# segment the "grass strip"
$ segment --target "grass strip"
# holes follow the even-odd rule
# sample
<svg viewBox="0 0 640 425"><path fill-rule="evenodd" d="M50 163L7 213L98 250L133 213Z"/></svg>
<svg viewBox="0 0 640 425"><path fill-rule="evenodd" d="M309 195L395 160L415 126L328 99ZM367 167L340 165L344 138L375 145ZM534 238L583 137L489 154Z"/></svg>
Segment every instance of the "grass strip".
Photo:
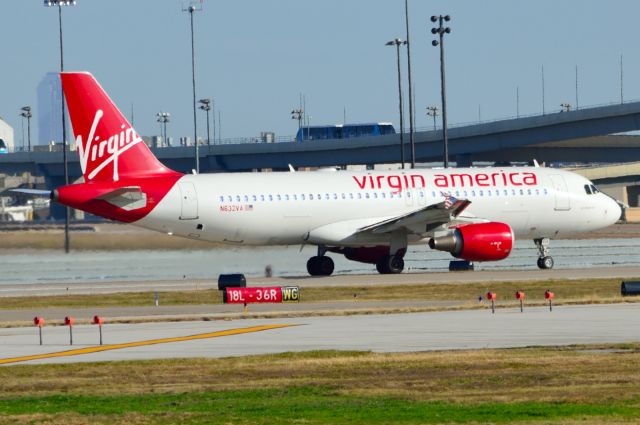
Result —
<svg viewBox="0 0 640 425"><path fill-rule="evenodd" d="M214 359L181 359L67 364L21 365L0 368L0 423L124 423L128 425L154 423L320 424L437 423L578 423L582 424L635 423L640 414L640 343L579 346L384 354L364 352L317 351Z"/></svg>
<svg viewBox="0 0 640 425"><path fill-rule="evenodd" d="M305 287L301 289L302 302L421 300L477 302L478 297L490 290L498 294L498 304L515 303L514 294L518 289L524 291L527 296L525 303L530 303L544 301L544 290L551 289L555 294L556 302L583 303L624 302L632 302L637 298L629 297L625 298L620 295L620 279L583 279L579 280L548 280L520 282L488 282L457 284L447 283L428 283L420 285L376 285L317 287ZM21 297L0 297L0 308L5 309L17 309L59 307L79 308L100 307L120 307L154 305L155 292L132 292L109 294L37 296ZM211 289L205 290L167 291L159 293L162 305L180 305L219 304L223 301L220 291Z"/></svg>
<svg viewBox="0 0 640 425"><path fill-rule="evenodd" d="M37 414L53 415L63 413L70 413L85 416L101 415L117 417L133 413L140 414L153 422L164 423L163 417L172 421L179 419L181 423L206 423L215 418L215 422L259 424L277 423L286 424L302 423L311 424L375 424L398 423L410 424L429 423L503 423L597 418L605 422L607 418L630 419L640 417L640 408L622 405L555 402L532 402L473 404L421 401L389 397L368 397L342 394L332 388L306 387L168 394L144 394L103 396L81 395L59 395L35 398L27 397L0 400L0 414L6 416Z"/></svg>

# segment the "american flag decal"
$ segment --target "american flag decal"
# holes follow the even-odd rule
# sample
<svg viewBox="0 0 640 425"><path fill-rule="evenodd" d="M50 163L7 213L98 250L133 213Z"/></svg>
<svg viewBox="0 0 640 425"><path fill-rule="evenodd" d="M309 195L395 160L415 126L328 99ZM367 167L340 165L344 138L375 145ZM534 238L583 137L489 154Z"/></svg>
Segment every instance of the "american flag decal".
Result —
<svg viewBox="0 0 640 425"><path fill-rule="evenodd" d="M444 206L446 209L450 209L457 201L458 200L449 193L441 192L441 194L444 198Z"/></svg>

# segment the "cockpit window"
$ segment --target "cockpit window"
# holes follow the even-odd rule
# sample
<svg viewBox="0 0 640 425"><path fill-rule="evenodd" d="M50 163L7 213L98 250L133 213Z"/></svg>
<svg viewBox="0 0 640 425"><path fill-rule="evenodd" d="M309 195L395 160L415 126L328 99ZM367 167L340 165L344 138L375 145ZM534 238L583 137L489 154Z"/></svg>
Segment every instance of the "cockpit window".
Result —
<svg viewBox="0 0 640 425"><path fill-rule="evenodd" d="M595 194L601 192L593 185L590 186L590 187L592 191L592 193L594 193Z"/></svg>
<svg viewBox="0 0 640 425"><path fill-rule="evenodd" d="M591 185L584 185L585 192L589 195L593 193L592 192L590 186Z"/></svg>

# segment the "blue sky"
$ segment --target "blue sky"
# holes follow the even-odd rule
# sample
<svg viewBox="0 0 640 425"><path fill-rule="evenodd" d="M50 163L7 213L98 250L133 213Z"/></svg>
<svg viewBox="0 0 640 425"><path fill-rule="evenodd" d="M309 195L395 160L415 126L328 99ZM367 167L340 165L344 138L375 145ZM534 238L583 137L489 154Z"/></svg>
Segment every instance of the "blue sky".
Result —
<svg viewBox="0 0 640 425"><path fill-rule="evenodd" d="M383 44L394 37L405 37L404 0L204 0L204 10L195 14L197 97L213 97L222 113L222 137L256 136L262 131L273 131L279 136L295 134L297 124L290 116L291 109L298 105L300 93L304 93L312 124L342 123L344 108L349 122L390 121L398 125L395 49ZM575 103L575 66L579 66L579 100L581 106L620 101L619 60L624 57L624 100L640 99L639 71L640 3L634 0L600 1L591 0L485 1L469 0L447 1L409 0L417 127L432 125L424 110L429 105L439 105L438 49L431 46L431 14L451 14L452 33L446 39L447 90L450 123L477 121L479 105L483 121L516 115L516 89L519 85L521 115L542 112L540 67L545 66L546 110L558 110L562 102ZM77 6L64 9L65 69L91 71L127 116L133 103L136 129L145 136L160 133L154 114L163 109L173 116L167 132L173 137L192 134L190 39L188 14L181 12L181 0L78 0ZM36 86L46 72L59 69L57 10L44 7L41 0L0 1L0 41L4 58L0 72L0 115L16 129L16 145L20 145L20 106L36 104ZM204 115L198 110L199 135L206 135ZM406 62L403 54L403 83L406 91Z"/></svg>

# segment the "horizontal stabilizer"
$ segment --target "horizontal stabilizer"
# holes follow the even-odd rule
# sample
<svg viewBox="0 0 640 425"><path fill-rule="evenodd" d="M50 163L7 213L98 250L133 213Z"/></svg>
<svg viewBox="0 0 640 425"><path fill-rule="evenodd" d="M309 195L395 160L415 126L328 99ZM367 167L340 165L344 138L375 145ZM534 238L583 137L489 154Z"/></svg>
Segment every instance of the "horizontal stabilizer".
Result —
<svg viewBox="0 0 640 425"><path fill-rule="evenodd" d="M36 197L45 197L50 198L53 191L49 190L30 189L26 188L14 188L16 189L12 189L9 191L21 193L29 195Z"/></svg>
<svg viewBox="0 0 640 425"><path fill-rule="evenodd" d="M113 190L96 198L110 203L111 204L128 211L145 207L146 205L146 195L139 186L128 186Z"/></svg>

